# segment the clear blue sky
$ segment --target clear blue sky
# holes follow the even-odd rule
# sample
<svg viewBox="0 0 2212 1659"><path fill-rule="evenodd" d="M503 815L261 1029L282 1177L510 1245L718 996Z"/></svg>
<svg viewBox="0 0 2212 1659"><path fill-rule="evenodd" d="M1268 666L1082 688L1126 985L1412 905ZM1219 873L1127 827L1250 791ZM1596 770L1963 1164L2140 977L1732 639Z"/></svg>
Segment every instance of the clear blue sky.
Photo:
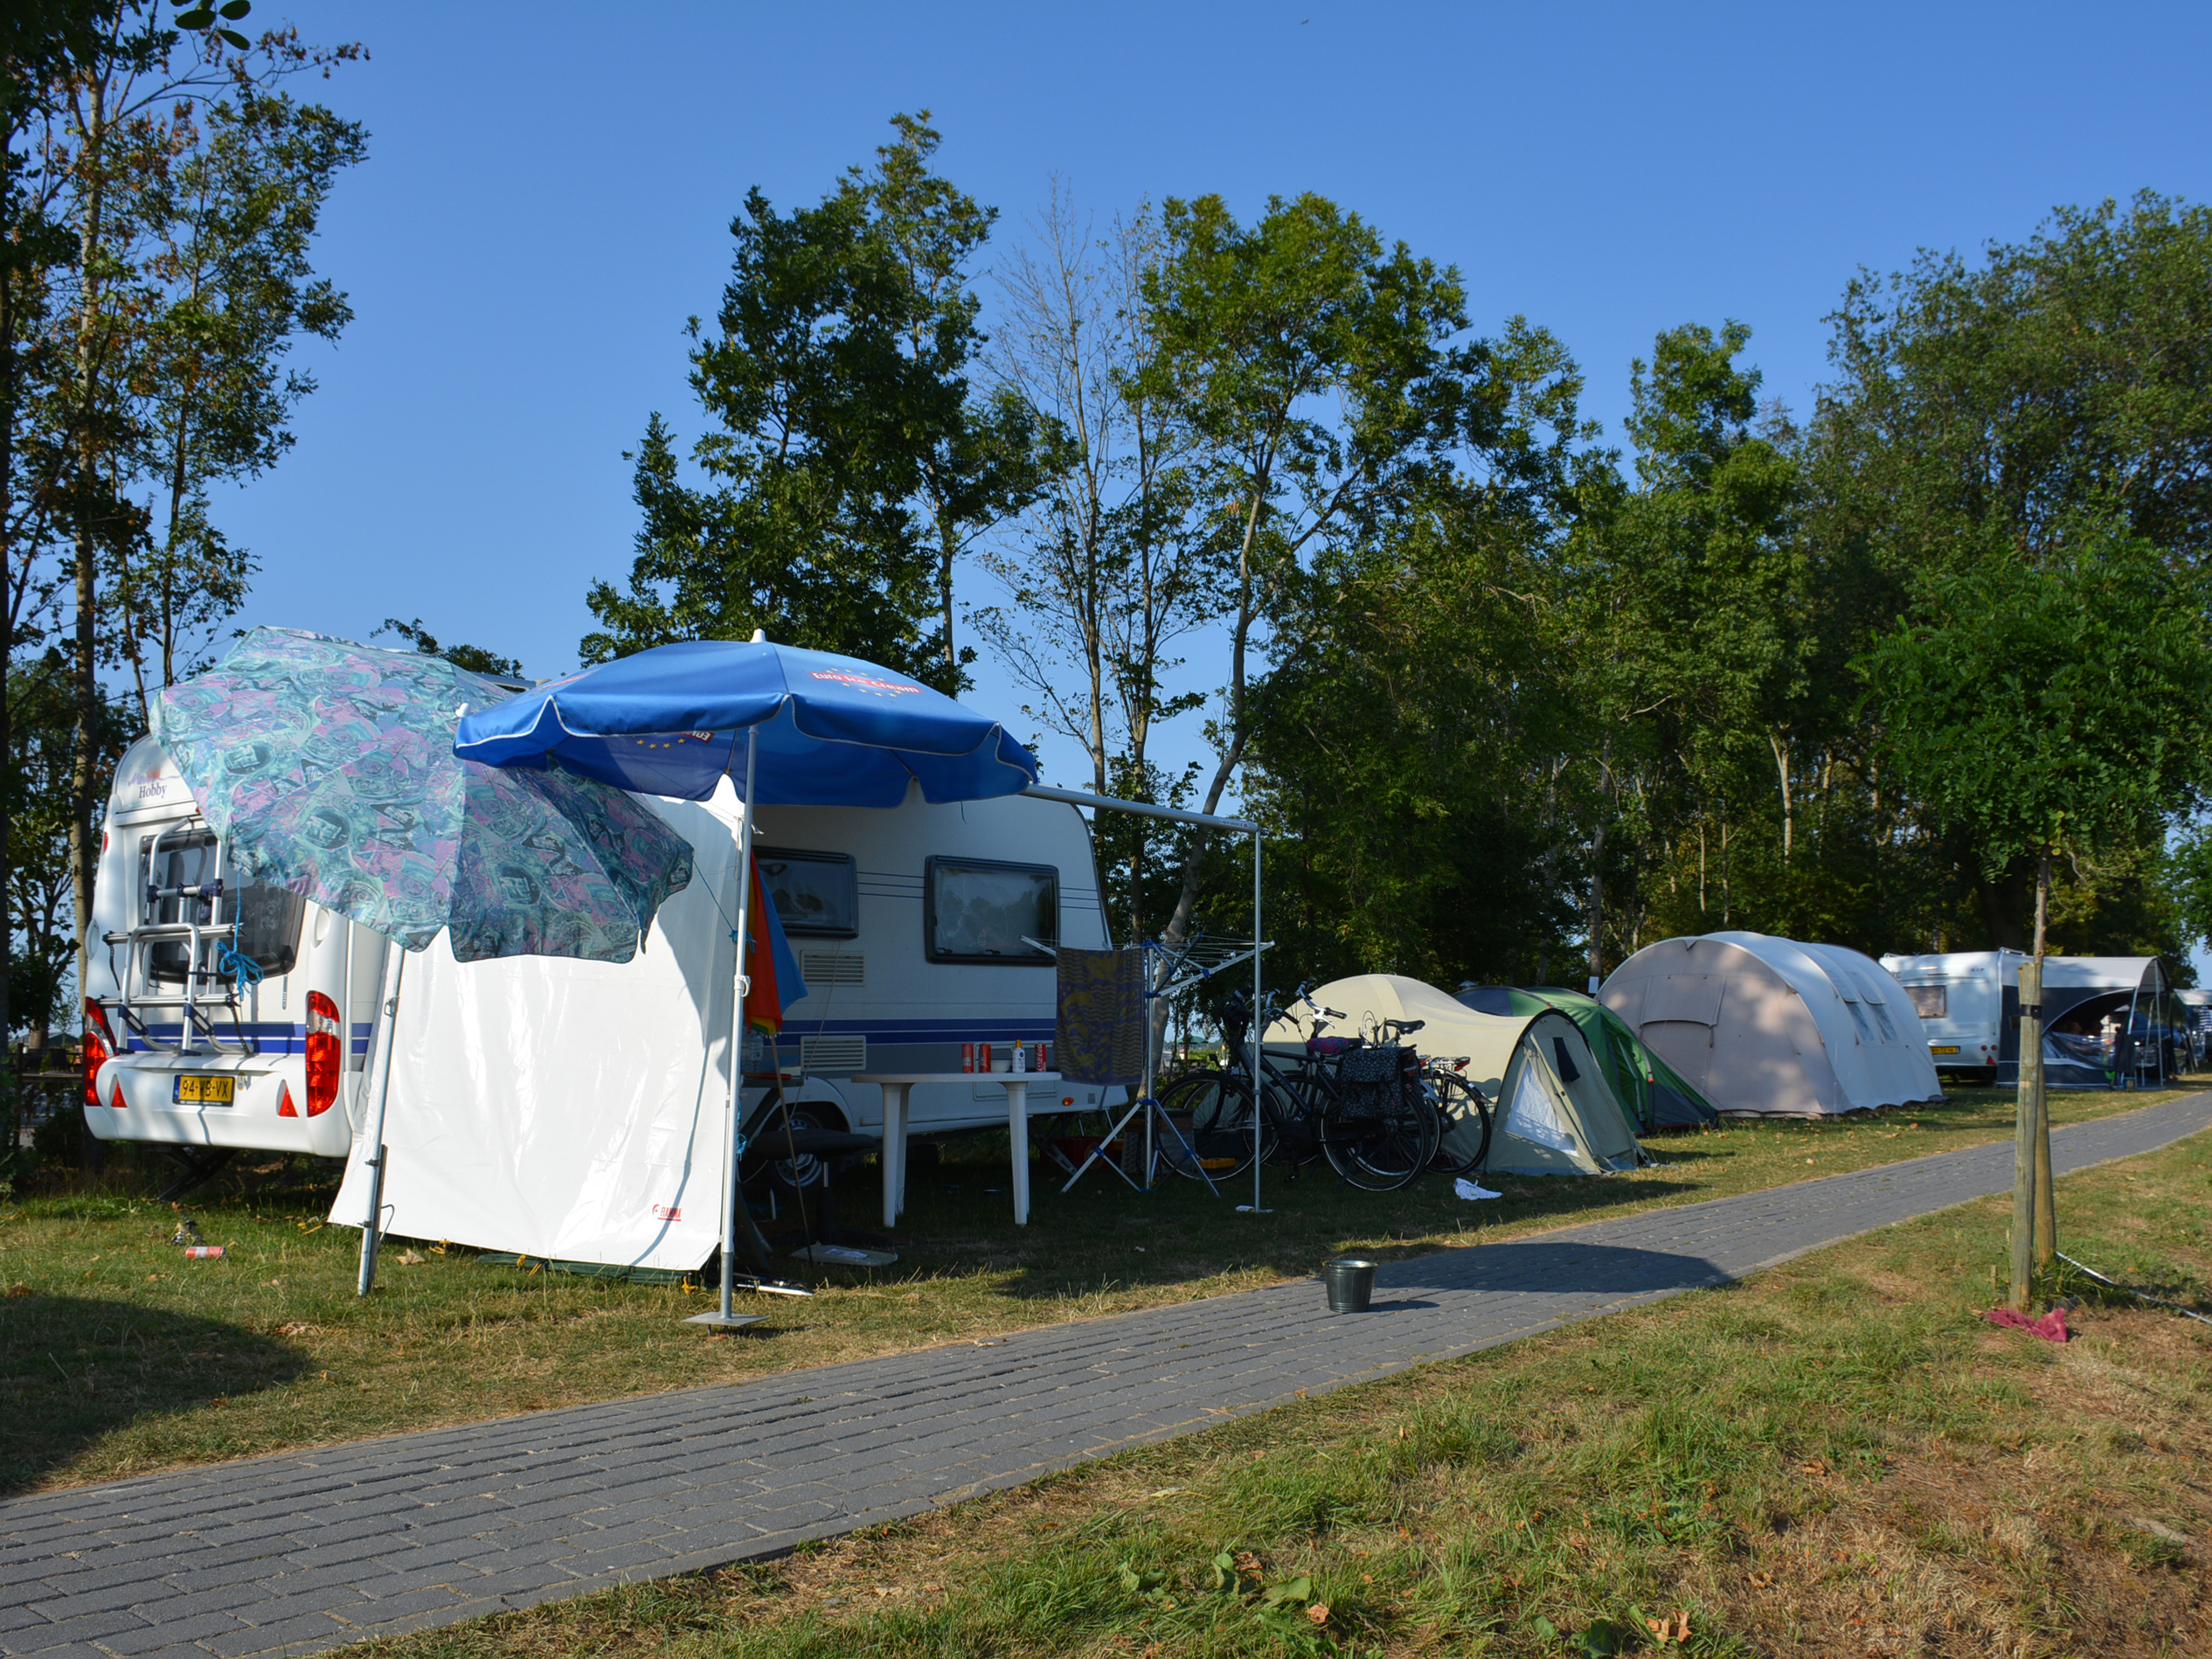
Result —
<svg viewBox="0 0 2212 1659"><path fill-rule="evenodd" d="M573 666L589 580L626 573L635 520L622 453L657 407L687 440L700 427L684 378L684 318L713 310L728 267L728 221L754 183L782 206L818 198L844 165L870 157L892 111L933 110L947 175L1002 212L1009 237L1057 173L1103 218L1147 198L1218 191L1248 216L1272 192L1322 191L1465 276L1479 329L1520 312L1559 333L1586 368L1590 411L1617 433L1630 359L1675 323L1743 318L1769 391L1802 411L1824 370L1825 316L1855 267L1896 268L1922 246L1962 249L2028 234L2051 206L2152 189L2212 197L2212 10L2201 6L1346 6L1335 3L1078 7L338 3L256 0L254 24L288 14L311 41L363 40L372 58L315 90L371 129L371 159L339 184L317 256L358 313L341 344L302 352L322 387L299 413L295 451L218 512L264 564L246 618L363 637L388 614L517 656L539 677ZM988 665L972 700L1021 723L1003 678ZM1079 781L1075 754L1046 746L1047 774Z"/></svg>

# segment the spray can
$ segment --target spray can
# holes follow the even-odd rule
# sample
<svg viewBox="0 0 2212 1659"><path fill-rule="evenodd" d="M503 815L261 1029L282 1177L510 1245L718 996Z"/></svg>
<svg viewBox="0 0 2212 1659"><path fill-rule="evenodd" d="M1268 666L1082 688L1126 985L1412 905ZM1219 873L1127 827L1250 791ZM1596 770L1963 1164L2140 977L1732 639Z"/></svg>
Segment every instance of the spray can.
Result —
<svg viewBox="0 0 2212 1659"><path fill-rule="evenodd" d="M987 1041L976 1044L977 1054L977 1070L981 1072L988 1073L992 1070L992 1045Z"/></svg>
<svg viewBox="0 0 2212 1659"><path fill-rule="evenodd" d="M1037 1071L1047 1072L1051 1069L1050 1059L1050 1043L1040 1042L1037 1046Z"/></svg>
<svg viewBox="0 0 2212 1659"><path fill-rule="evenodd" d="M976 1045L972 1040L962 1044L962 1069L964 1073L973 1073L976 1068Z"/></svg>

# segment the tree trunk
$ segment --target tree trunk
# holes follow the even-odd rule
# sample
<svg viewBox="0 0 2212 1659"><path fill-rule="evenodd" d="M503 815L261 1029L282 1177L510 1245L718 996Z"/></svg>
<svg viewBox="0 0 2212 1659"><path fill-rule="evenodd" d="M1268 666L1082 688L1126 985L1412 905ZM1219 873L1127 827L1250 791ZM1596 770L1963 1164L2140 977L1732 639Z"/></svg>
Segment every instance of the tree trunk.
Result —
<svg viewBox="0 0 2212 1659"><path fill-rule="evenodd" d="M1602 864L1606 828L1601 819L1593 834L1587 911L1587 969L1590 994L1594 996L1602 980L1602 930L1604 913L1604 891Z"/></svg>
<svg viewBox="0 0 2212 1659"><path fill-rule="evenodd" d="M1723 930L1732 927L1732 893L1729 822L1725 815L1725 802L1720 828L1721 871L1723 909Z"/></svg>
<svg viewBox="0 0 2212 1659"><path fill-rule="evenodd" d="M2035 1123L2035 1177L2036 1218L2035 1259L2037 1270L2047 1273L2056 1268L2056 1218L2047 1099L2047 1082L2039 1027L2033 1096ZM2039 986L2043 965L2051 859L2047 850L2039 858L2035 930L2035 949Z"/></svg>
<svg viewBox="0 0 2212 1659"><path fill-rule="evenodd" d="M1792 844L1793 811L1788 746L1779 733L1769 732L1770 745L1778 766L1783 818L1783 857L1786 865L1791 859Z"/></svg>
<svg viewBox="0 0 2212 1659"><path fill-rule="evenodd" d="M952 525L946 522L946 515L939 513L940 608L948 672L947 694L956 697L960 691L960 669L953 632L953 569L955 545Z"/></svg>
<svg viewBox="0 0 2212 1659"><path fill-rule="evenodd" d="M1239 603L1233 633L1228 718L1229 742L1210 784L1202 811L1210 816L1217 812L1226 787L1241 760L1247 741L1245 715L1247 644L1254 615L1253 595L1255 581L1252 556L1265 481L1254 481L1239 555ZM1210 832L1203 826L1194 830L1185 863L1183 885L1163 938L1171 944L1181 944L1185 938L1197 894Z"/></svg>
<svg viewBox="0 0 2212 1659"><path fill-rule="evenodd" d="M2036 1142L2034 1082L2041 1052L2041 958L2035 958L2021 966L2019 988L2021 1059L2016 1094L2012 1223L2009 1230L2007 1305L2014 1313L2028 1313L2033 1270L2036 1210Z"/></svg>
<svg viewBox="0 0 2212 1659"><path fill-rule="evenodd" d="M101 447L98 418L100 268L104 205L105 86L96 73L87 89L90 115L78 165L88 169L80 251L81 289L76 332L75 445L79 476L75 479L73 599L76 607L73 645L76 715L73 742L69 838L77 944L77 986L80 996L87 982L95 868L90 830L94 813L99 716L96 644L98 542L93 521L93 494L100 473Z"/></svg>
<svg viewBox="0 0 2212 1659"><path fill-rule="evenodd" d="M1549 764L1543 821L1546 846L1543 859L1542 890L1548 899L1555 892L1557 847L1556 834L1557 784L1563 763L1556 761ZM1548 968L1551 940L1548 927L1539 938L1536 959L1535 983L1550 983Z"/></svg>
<svg viewBox="0 0 2212 1659"><path fill-rule="evenodd" d="M1587 968L1590 995L1595 996L1602 979L1604 901L1603 862L1607 822L1616 796L1611 766L1612 737L1609 732L1602 746L1599 760L1603 805L1592 836L1591 875L1588 900L1588 920Z"/></svg>
<svg viewBox="0 0 2212 1659"><path fill-rule="evenodd" d="M11 801L13 765L10 680L16 610L15 574L17 552L10 532L14 510L14 423L19 394L15 280L11 273L0 268L0 1052L12 1031L10 969L14 928ZM0 1120L8 1136L6 1151L14 1152L17 1130L16 1077L11 1070L4 1079L5 1100L0 1102ZM9 199L14 186L12 134L0 133L0 202Z"/></svg>

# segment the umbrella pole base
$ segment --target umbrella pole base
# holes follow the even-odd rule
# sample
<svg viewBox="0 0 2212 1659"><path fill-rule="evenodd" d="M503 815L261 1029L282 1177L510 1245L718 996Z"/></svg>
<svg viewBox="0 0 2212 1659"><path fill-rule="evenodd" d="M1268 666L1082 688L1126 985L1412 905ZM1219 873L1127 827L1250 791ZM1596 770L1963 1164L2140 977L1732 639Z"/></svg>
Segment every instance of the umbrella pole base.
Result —
<svg viewBox="0 0 2212 1659"><path fill-rule="evenodd" d="M765 1316L758 1315L724 1314L718 1309L686 1318L683 1322L718 1329L736 1329L762 1322Z"/></svg>

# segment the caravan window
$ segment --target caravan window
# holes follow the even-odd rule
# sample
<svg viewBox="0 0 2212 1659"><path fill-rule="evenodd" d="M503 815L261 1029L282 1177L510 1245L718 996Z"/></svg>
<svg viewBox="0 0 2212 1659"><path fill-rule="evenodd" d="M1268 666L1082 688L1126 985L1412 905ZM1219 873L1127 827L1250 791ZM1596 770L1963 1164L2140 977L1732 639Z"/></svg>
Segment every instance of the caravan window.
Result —
<svg viewBox="0 0 2212 1659"><path fill-rule="evenodd" d="M221 857L216 835L205 830L143 838L141 850L141 923L155 925L191 922L227 932L236 924L236 949L272 977L288 973L295 967L305 900L288 890L257 882L240 883L234 867ZM189 941L174 938L154 944L147 955L149 970L155 979L182 982L188 965ZM220 896L155 896L155 891L210 885L220 877L224 891ZM203 968L212 967L212 955L203 958Z"/></svg>
<svg viewBox="0 0 2212 1659"><path fill-rule="evenodd" d="M1904 989L1917 1016L1924 1019L1942 1019L1947 1017L1947 987L1940 983L1905 984Z"/></svg>
<svg viewBox="0 0 2212 1659"><path fill-rule="evenodd" d="M857 934L856 860L851 855L760 847L753 852L764 889L787 934L852 939Z"/></svg>
<svg viewBox="0 0 2212 1659"><path fill-rule="evenodd" d="M1023 942L1026 938L1055 944L1057 938L1057 870L1049 867L936 857L927 860L926 885L926 955L932 962L1050 964L1052 955Z"/></svg>

